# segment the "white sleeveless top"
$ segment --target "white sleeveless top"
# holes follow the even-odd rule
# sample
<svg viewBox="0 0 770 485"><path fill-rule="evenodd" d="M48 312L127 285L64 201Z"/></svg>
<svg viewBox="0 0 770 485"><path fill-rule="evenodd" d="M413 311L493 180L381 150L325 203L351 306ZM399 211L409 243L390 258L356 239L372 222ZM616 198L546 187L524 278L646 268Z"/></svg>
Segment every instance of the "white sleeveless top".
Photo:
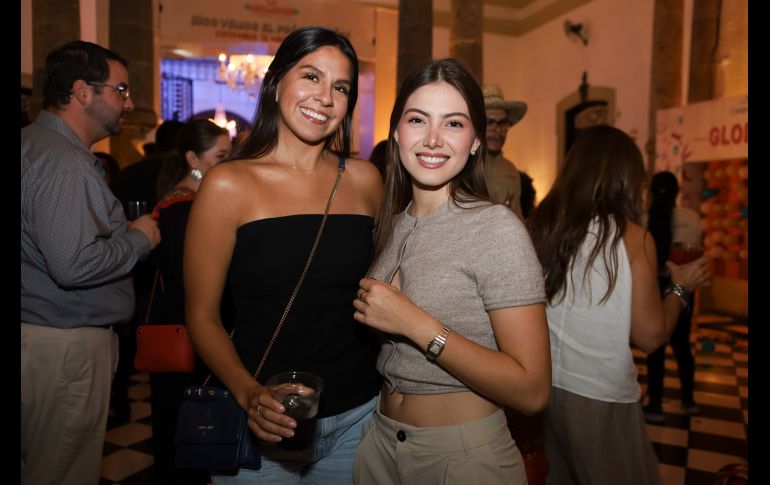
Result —
<svg viewBox="0 0 770 485"><path fill-rule="evenodd" d="M596 220L591 225L571 271L567 276L567 289L564 299L554 305L548 305L546 309L550 335L552 366L552 386L583 396L603 401L625 403L637 402L640 398L640 390L637 380L637 373L630 347L631 303L632 282L630 265L622 238L617 247L618 272L614 290L604 303L599 304L608 287L607 275L604 260L601 254L596 258L589 273L584 280L586 262L592 248L596 242ZM604 251L606 258L610 257L609 243Z"/></svg>

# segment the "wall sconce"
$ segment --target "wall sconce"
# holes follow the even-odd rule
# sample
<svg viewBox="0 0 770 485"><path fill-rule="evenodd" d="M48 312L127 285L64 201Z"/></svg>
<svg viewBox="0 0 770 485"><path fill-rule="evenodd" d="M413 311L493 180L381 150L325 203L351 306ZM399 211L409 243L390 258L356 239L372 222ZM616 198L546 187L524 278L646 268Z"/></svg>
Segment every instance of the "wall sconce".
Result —
<svg viewBox="0 0 770 485"><path fill-rule="evenodd" d="M567 19L564 24L564 28L566 36L575 36L581 40L586 47L588 44L588 40L587 36L583 32L583 23L574 23Z"/></svg>

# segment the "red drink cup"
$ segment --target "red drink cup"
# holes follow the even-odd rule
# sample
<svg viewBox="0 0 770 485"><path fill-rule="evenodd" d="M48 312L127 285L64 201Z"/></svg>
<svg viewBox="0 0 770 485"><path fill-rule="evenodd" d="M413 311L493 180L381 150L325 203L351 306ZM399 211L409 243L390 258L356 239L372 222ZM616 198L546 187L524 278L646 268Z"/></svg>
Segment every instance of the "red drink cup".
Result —
<svg viewBox="0 0 770 485"><path fill-rule="evenodd" d="M671 246L669 256L669 260L678 265L689 263L701 257L704 253L703 247L697 244L678 242L674 242Z"/></svg>

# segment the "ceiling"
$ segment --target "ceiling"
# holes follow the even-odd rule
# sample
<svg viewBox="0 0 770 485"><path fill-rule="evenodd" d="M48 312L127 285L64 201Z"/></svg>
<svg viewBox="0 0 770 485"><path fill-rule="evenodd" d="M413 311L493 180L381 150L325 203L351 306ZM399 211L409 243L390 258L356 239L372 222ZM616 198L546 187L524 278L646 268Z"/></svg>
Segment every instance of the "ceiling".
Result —
<svg viewBox="0 0 770 485"><path fill-rule="evenodd" d="M520 36L593 0L482 0L484 7L484 32L502 35ZM197 42L193 43L177 42L172 46L163 46L164 57L214 57L225 48L219 43ZM437 27L449 28L451 20L451 0L432 0L433 10L433 25ZM318 0L327 3L353 3L398 10L399 0ZM236 42L228 42L226 50L237 53L249 53L253 48L252 43L247 42L240 44Z"/></svg>

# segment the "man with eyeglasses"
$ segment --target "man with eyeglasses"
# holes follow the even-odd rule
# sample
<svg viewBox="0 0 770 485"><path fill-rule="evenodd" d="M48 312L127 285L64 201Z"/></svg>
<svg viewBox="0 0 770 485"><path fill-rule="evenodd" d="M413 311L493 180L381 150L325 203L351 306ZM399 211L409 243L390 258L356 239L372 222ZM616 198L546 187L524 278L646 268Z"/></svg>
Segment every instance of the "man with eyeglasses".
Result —
<svg viewBox="0 0 770 485"><path fill-rule="evenodd" d="M127 62L117 54L90 42L75 41L51 51L45 61L43 107L36 120L21 132L21 484L98 484L109 405L111 379L117 363L117 338L111 327L129 321L135 308L131 271L136 262L146 257L161 240L157 224L148 214L127 224L122 206L107 187L101 162L89 149L96 141L121 132L124 117L134 106L129 96Z"/></svg>
<svg viewBox="0 0 770 485"><path fill-rule="evenodd" d="M505 142L508 130L524 116L527 110L527 106L524 102L504 100L502 92L498 85L491 84L483 85L483 90L486 112L486 137L488 157L484 172L484 176L490 198L493 202L504 204L523 220L520 198L521 194L521 181L519 173L513 162L502 156L502 148Z"/></svg>

